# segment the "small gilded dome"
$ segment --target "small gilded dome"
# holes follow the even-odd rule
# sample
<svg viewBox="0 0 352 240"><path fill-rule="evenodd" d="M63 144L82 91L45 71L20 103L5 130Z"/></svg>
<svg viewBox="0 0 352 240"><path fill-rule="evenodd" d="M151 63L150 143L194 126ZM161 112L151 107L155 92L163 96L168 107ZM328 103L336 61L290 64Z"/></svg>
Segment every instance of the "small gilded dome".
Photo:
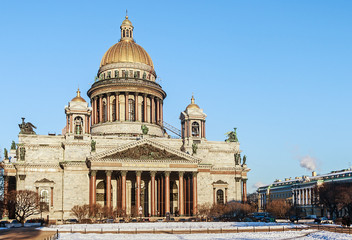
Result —
<svg viewBox="0 0 352 240"><path fill-rule="evenodd" d="M130 20L129 21L128 16L126 16L124 22L123 20L122 25L125 25L132 26L132 24Z"/></svg>
<svg viewBox="0 0 352 240"><path fill-rule="evenodd" d="M200 109L200 108L196 103L195 105L195 100L193 94L192 96L191 100L191 104L190 104L185 108L188 109Z"/></svg>
<svg viewBox="0 0 352 240"><path fill-rule="evenodd" d="M130 62L130 63L134 62L143 63L150 66L150 67L154 68L152 60L148 53L140 46L137 44L132 40L122 40L111 47L104 55L101 61L100 67L112 63L126 63Z"/></svg>
<svg viewBox="0 0 352 240"><path fill-rule="evenodd" d="M86 103L86 102L80 95L81 91L80 93L79 87L77 91L77 96L70 101L75 102L82 102Z"/></svg>

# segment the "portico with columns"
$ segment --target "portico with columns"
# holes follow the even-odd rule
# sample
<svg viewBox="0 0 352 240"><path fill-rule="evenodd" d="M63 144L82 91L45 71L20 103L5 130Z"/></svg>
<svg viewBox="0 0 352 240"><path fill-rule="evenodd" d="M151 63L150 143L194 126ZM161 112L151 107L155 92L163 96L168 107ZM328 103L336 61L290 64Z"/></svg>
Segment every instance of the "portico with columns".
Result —
<svg viewBox="0 0 352 240"><path fill-rule="evenodd" d="M164 216L166 213L191 216L197 212L197 176L199 159L149 139L145 139L128 146L123 146L114 150L110 150L106 152L99 153L88 158L87 163L90 168L90 179L89 202L91 206L98 203L110 208L115 208L120 209L129 215L141 207L143 216ZM98 186L104 186L101 192L96 191ZM155 157L150 158L151 154Z"/></svg>

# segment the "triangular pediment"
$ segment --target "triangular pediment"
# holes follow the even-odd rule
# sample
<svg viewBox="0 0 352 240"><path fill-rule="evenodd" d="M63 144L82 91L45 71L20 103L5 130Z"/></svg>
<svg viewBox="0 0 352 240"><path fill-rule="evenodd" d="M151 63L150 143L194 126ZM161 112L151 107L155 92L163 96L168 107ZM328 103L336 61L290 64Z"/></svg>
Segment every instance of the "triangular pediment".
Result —
<svg viewBox="0 0 352 240"><path fill-rule="evenodd" d="M200 159L176 149L170 147L155 141L147 139L143 139L145 140L140 140L133 143L130 143L117 148L93 155L87 159L91 161L108 160L140 160L155 161L162 160L179 161L183 161L195 163L199 163Z"/></svg>
<svg viewBox="0 0 352 240"><path fill-rule="evenodd" d="M178 160L183 159L183 158L175 154L169 152L164 149L161 149L153 146L150 144L146 143L141 145L140 145L130 148L126 150L120 151L108 156L104 157L103 159L126 159L147 160L165 160L163 159Z"/></svg>

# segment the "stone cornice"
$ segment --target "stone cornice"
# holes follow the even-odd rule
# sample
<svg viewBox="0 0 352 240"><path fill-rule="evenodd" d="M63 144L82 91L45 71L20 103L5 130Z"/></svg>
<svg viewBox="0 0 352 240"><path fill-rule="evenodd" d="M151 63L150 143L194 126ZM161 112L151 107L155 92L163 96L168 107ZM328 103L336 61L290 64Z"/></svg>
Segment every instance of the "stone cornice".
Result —
<svg viewBox="0 0 352 240"><path fill-rule="evenodd" d="M59 144L40 144L42 143L34 144L27 144L25 142L23 146L25 147L32 148L61 148L61 143Z"/></svg>
<svg viewBox="0 0 352 240"><path fill-rule="evenodd" d="M91 95L99 89L103 89L107 87L111 88L113 86L118 86L121 90L121 87L143 87L159 92L163 97L162 96L163 100L166 96L166 93L162 90L161 86L157 83L152 81L141 79L136 79L132 78L124 79L120 78L116 79L117 78L114 78L110 79L100 80L96 82L95 82L89 90L88 89L87 95L91 98L92 98L96 95ZM110 92L114 92L116 91L112 91Z"/></svg>
<svg viewBox="0 0 352 240"><path fill-rule="evenodd" d="M25 168L30 168L34 167L41 168L60 168L60 165L58 164L51 164L43 163L45 164L35 163L36 164L32 163L20 163L16 162L15 164L14 162L14 167L18 170Z"/></svg>

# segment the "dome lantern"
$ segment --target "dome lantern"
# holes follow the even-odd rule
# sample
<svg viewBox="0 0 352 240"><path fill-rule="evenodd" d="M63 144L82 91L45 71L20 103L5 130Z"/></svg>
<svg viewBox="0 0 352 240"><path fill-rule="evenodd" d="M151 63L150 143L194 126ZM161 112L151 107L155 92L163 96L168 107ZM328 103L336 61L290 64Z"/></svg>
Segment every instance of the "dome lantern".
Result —
<svg viewBox="0 0 352 240"><path fill-rule="evenodd" d="M120 27L121 31L121 41L128 40L134 41L133 40L133 30L134 28L131 22L128 18L127 11L126 12L125 20L122 23Z"/></svg>

